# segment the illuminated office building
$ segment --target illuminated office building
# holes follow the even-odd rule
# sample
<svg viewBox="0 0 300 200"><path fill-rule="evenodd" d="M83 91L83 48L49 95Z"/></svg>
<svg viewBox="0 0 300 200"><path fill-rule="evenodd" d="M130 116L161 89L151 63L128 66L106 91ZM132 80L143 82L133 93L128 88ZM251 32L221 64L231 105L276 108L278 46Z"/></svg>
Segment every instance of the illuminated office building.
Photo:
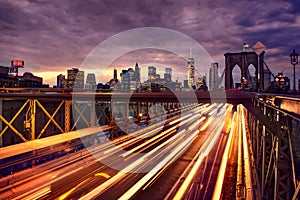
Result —
<svg viewBox="0 0 300 200"><path fill-rule="evenodd" d="M95 74L91 73L90 72L87 76L85 87L85 89L90 90L95 90L97 85L96 84Z"/></svg>
<svg viewBox="0 0 300 200"><path fill-rule="evenodd" d="M218 63L213 63L212 62L211 67L209 70L209 89L212 90L217 90L218 88Z"/></svg>
<svg viewBox="0 0 300 200"><path fill-rule="evenodd" d="M84 71L81 71L77 68L74 68L67 70L67 75L68 79L67 82L67 86L68 88L72 88L76 87L77 88L82 88L83 90L84 86Z"/></svg>
<svg viewBox="0 0 300 200"><path fill-rule="evenodd" d="M193 59L190 51L190 58L188 60L188 79L189 87L192 88L194 87L195 83L195 70L194 61L194 57Z"/></svg>
<svg viewBox="0 0 300 200"><path fill-rule="evenodd" d="M156 68L153 66L148 66L148 80L150 81L154 81L156 78Z"/></svg>

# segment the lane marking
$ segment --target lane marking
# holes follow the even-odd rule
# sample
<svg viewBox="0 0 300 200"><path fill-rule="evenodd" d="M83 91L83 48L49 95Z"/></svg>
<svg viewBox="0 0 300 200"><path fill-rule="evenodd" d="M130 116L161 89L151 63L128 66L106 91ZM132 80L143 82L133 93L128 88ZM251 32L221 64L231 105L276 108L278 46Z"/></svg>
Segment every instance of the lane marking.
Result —
<svg viewBox="0 0 300 200"><path fill-rule="evenodd" d="M95 177L100 176L105 177L103 178L109 179L111 176L106 173L97 173L96 172Z"/></svg>
<svg viewBox="0 0 300 200"><path fill-rule="evenodd" d="M74 191L90 179L92 177L90 177L88 178L77 185L71 189L70 190L59 197L58 200L64 200L66 198Z"/></svg>
<svg viewBox="0 0 300 200"><path fill-rule="evenodd" d="M30 195L26 196L27 199L38 199L42 197L51 192L51 187L49 186L51 185L47 186L35 192ZM13 199L17 199L19 198L15 198Z"/></svg>

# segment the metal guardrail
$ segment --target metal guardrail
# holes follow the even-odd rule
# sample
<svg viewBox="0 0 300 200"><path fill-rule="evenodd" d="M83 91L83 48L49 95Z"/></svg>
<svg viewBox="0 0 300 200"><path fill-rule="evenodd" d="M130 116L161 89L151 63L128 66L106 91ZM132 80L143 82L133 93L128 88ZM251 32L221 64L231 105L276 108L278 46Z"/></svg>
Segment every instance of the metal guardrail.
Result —
<svg viewBox="0 0 300 200"><path fill-rule="evenodd" d="M281 109L278 107L270 104L259 98L253 101L255 107L260 110L260 113L269 120L270 124L269 125L259 120L249 112L249 123L250 135L252 143L252 148L254 153L255 163L259 181L258 187L261 192L261 197L267 199L292 199L293 195L295 198L299 195L297 191L300 186L300 138L300 117L298 114ZM266 127L273 123L277 128L273 130Z"/></svg>
<svg viewBox="0 0 300 200"><path fill-rule="evenodd" d="M292 146L294 151L295 151L299 158L300 160L300 115L299 115L295 113L284 110L277 107L273 105L271 105L261 100L258 100L259 103L264 105L267 108L265 109L270 109L276 111L276 112L279 117L280 118L284 117L285 118L289 118L293 120L294 121L291 127L290 124L284 124L287 123L279 119L278 123L280 123L282 129L287 129L291 137ZM294 130L289 130L292 129Z"/></svg>

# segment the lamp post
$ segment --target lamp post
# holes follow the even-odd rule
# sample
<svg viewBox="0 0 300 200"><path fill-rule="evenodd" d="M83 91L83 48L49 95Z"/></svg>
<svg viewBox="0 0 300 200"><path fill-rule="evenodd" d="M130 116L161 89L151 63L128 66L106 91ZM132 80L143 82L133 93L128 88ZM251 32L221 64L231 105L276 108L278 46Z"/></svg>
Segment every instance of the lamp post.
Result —
<svg viewBox="0 0 300 200"><path fill-rule="evenodd" d="M290 55L291 60L291 64L292 64L294 68L293 67L294 73L294 80L293 89L295 93L296 90L296 85L295 70L295 65L298 64L298 58L299 54L295 52L295 49L293 49L293 51Z"/></svg>

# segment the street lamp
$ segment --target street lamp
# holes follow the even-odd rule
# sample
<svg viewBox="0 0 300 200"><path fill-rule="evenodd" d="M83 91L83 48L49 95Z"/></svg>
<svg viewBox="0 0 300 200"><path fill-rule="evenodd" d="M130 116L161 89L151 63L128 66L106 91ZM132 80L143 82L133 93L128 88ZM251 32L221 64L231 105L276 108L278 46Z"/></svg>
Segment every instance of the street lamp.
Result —
<svg viewBox="0 0 300 200"><path fill-rule="evenodd" d="M299 54L295 52L295 49L293 49L293 51L290 55L291 60L291 64L292 64L294 68L293 67L294 71L294 83L293 88L294 92L296 91L296 87L295 72L295 65L298 64L298 58Z"/></svg>

